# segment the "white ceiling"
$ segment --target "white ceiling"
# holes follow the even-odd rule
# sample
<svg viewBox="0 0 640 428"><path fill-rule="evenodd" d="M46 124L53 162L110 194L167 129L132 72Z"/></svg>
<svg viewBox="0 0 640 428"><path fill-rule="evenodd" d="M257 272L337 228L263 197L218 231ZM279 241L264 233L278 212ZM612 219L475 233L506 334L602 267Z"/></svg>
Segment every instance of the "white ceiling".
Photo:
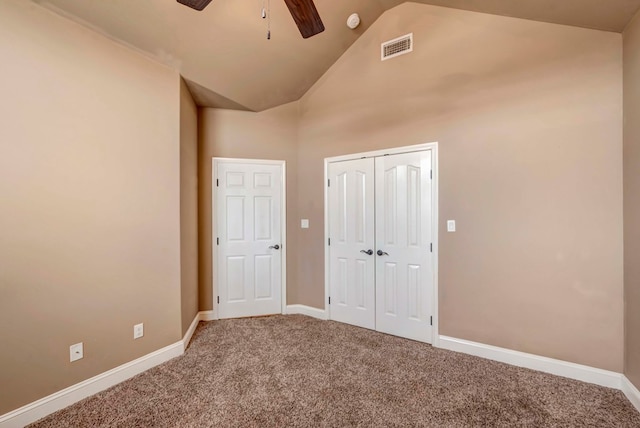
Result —
<svg viewBox="0 0 640 428"><path fill-rule="evenodd" d="M41 5L135 49L178 70L186 80L198 105L259 111L299 99L346 50L381 14L403 2L399 0L314 0L326 28L325 32L306 40L301 37L283 1L271 0L271 40L266 39L266 21L259 16L264 0L215 0L201 13L170 0L31 0ZM495 14L617 32L621 32L640 7L640 0L426 0L417 2ZM356 31L348 29L344 22L353 11L360 13L362 24Z"/></svg>

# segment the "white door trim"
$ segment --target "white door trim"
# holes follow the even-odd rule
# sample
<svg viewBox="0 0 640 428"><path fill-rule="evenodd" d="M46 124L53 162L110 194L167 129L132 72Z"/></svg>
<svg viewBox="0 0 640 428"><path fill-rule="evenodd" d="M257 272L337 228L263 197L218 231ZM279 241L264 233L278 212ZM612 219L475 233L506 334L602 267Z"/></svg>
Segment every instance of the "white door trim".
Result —
<svg viewBox="0 0 640 428"><path fill-rule="evenodd" d="M329 163L356 159L414 152L418 151L431 150L432 154L433 173L432 206L433 214L432 218L433 248L433 270L434 274L433 283L433 308L432 345L438 348L440 343L439 338L439 314L438 309L439 305L438 296L438 256L439 252L438 227L439 221L438 217L439 209L438 205L439 169L438 142L433 142L421 144L345 155L326 158L324 160L324 227L325 231L324 236L325 258L325 297L324 308L326 316L330 319L330 308L328 305L330 272L329 271L329 247L328 243L329 235L329 197L327 184L329 172Z"/></svg>
<svg viewBox="0 0 640 428"><path fill-rule="evenodd" d="M281 232L282 236L281 273L282 277L281 284L281 313L286 315L286 286L287 272L286 255L288 250L286 230L287 223L286 216L286 162L282 160L250 159L233 158L212 157L212 204L211 208L212 220L212 235L211 239L212 251L212 266L213 270L211 287L212 295L213 319L219 319L219 310L217 300L217 293L216 284L219 283L217 260L218 253L216 243L218 226L215 214L216 210L217 190L218 188L216 184L218 168L218 163L259 164L279 164L282 168L282 179Z"/></svg>

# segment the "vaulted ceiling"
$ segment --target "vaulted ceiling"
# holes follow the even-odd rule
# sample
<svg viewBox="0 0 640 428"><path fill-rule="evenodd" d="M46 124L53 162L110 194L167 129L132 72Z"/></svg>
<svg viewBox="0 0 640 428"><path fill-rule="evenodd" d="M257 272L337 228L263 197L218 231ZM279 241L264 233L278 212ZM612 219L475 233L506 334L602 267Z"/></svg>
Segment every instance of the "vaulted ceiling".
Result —
<svg viewBox="0 0 640 428"><path fill-rule="evenodd" d="M282 0L215 0L200 13L171 0L31 0L40 5L90 28L178 70L186 80L197 103L203 106L259 111L299 99L370 25L383 13L404 1L400 0L314 0L326 28L323 33L308 39L302 38ZM423 0L417 2L435 5L615 32L621 32L640 7L640 0ZM271 5L271 40L266 40L267 22L260 17L264 2ZM354 11L360 15L362 24L355 31L346 27L346 19Z"/></svg>

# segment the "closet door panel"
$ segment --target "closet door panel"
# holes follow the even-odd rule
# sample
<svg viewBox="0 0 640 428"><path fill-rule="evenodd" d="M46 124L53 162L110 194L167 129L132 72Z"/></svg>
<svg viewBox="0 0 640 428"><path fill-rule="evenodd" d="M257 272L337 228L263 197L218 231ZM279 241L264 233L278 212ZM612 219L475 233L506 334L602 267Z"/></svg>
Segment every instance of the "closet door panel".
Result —
<svg viewBox="0 0 640 428"><path fill-rule="evenodd" d="M431 325L433 285L433 268L431 248L432 237L431 164L431 151L417 152L379 157L375 159L376 190L375 214L376 225L376 327L378 331L427 342L431 342Z"/></svg>
<svg viewBox="0 0 640 428"><path fill-rule="evenodd" d="M329 287L331 302L329 311L330 319L372 329L375 329L375 257L373 253L375 229L374 218L374 159L359 159L350 161L334 162L329 165L328 211L329 215Z"/></svg>

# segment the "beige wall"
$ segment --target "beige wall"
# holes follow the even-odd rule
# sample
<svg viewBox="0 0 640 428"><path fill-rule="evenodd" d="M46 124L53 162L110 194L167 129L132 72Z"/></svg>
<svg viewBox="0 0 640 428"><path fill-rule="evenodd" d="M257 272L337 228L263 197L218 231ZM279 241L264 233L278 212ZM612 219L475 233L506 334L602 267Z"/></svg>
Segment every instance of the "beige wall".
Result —
<svg viewBox="0 0 640 428"><path fill-rule="evenodd" d="M640 119L640 13L626 29L624 35L624 110L625 114L624 127L624 219L625 289L625 375L634 383L636 387L640 388Z"/></svg>
<svg viewBox="0 0 640 428"><path fill-rule="evenodd" d="M386 12L300 101L298 216L310 219L312 227L300 234L306 245L298 246L298 285L295 303L324 307L323 250L323 157L436 141L440 142L440 206L439 301L441 334L621 372L623 363L622 194L622 54L621 35L409 3ZM380 42L414 32L415 52L381 63ZM457 220L458 232L447 234L443 225L448 218Z"/></svg>
<svg viewBox="0 0 640 428"><path fill-rule="evenodd" d="M184 80L180 79L180 209L181 251L181 299L182 335L186 333L199 309L198 288L198 154L198 109Z"/></svg>
<svg viewBox="0 0 640 428"><path fill-rule="evenodd" d="M201 109L199 120L199 197L200 275L200 310L212 309L212 213L211 187L212 157L286 160L287 181L287 246L285 247L287 259L287 299L289 303L298 301L296 269L298 262L296 236L299 223L297 212L297 186L298 174L296 154L297 134L297 103L291 103L259 113L216 109Z"/></svg>
<svg viewBox="0 0 640 428"><path fill-rule="evenodd" d="M25 0L0 0L0 118L0 326L0 414L4 413L165 346L180 340L180 266L179 75ZM69 345L84 341L85 359L69 363ZM145 338L133 341L133 324L145 322Z"/></svg>

